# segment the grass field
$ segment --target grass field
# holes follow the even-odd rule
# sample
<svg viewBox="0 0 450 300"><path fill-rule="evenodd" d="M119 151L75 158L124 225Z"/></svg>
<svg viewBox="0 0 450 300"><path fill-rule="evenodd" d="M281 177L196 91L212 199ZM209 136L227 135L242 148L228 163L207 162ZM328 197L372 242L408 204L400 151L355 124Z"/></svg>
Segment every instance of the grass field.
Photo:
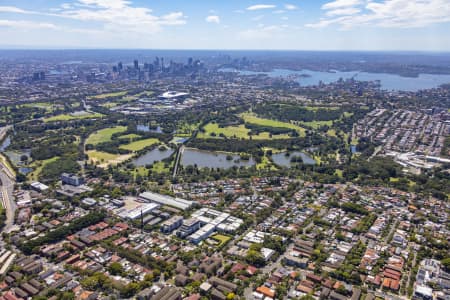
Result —
<svg viewBox="0 0 450 300"><path fill-rule="evenodd" d="M127 93L127 91L122 91L118 92L106 93L93 96L88 97L88 99L104 99L114 97L118 97L125 96Z"/></svg>
<svg viewBox="0 0 450 300"><path fill-rule="evenodd" d="M176 131L178 136L189 137L190 137L195 130L197 130L200 124L196 124L182 123L183 124L179 124L177 129Z"/></svg>
<svg viewBox="0 0 450 300"><path fill-rule="evenodd" d="M54 116L47 118L44 119L44 122L65 121L69 121L72 120L83 119L100 118L104 115L103 114L95 113L88 113L84 114L75 115L71 114L65 114Z"/></svg>
<svg viewBox="0 0 450 300"><path fill-rule="evenodd" d="M217 234L210 237L215 240L216 240L221 243L217 246L220 247L224 245L229 241L231 240L231 237L225 235Z"/></svg>
<svg viewBox="0 0 450 300"><path fill-rule="evenodd" d="M106 162L117 159L120 156L117 154L110 154L110 153L93 150L91 151L87 151L86 154L88 155L89 159L95 162Z"/></svg>
<svg viewBox="0 0 450 300"><path fill-rule="evenodd" d="M26 103L20 106L25 107L33 107L37 108L44 109L48 112L52 112L54 110L54 106L52 103L46 102L39 102L35 103Z"/></svg>
<svg viewBox="0 0 450 300"><path fill-rule="evenodd" d="M100 104L100 106L107 108L111 108L115 107L119 105L119 103L113 102L108 102Z"/></svg>
<svg viewBox="0 0 450 300"><path fill-rule="evenodd" d="M86 140L86 144L91 144L96 145L101 143L110 141L113 134L122 132L126 131L127 128L124 126L117 126L115 127L103 129L93 133L93 134L89 135L88 139Z"/></svg>
<svg viewBox="0 0 450 300"><path fill-rule="evenodd" d="M229 138L235 137L233 138L239 138L249 139L248 134L250 130L246 128L245 127L244 125L234 126L229 126L222 128L221 129L217 123L208 123L208 124L204 126L205 133L199 132L198 137L201 138L212 138L211 133L215 133L217 135L214 137L219 137L220 133Z"/></svg>
<svg viewBox="0 0 450 300"><path fill-rule="evenodd" d="M304 107L304 108L311 111L318 111L319 109L334 110L338 110L339 108L340 107L330 106L331 107L323 106L308 106Z"/></svg>
<svg viewBox="0 0 450 300"><path fill-rule="evenodd" d="M247 139L251 139L249 134L251 130L247 129L244 124L237 126L229 126L221 128L215 123L209 123L204 126L205 133L199 132L197 136L199 138L220 138L219 134L223 134L223 135L228 138ZM270 133L266 132L261 132L260 134L251 136L253 140L259 140L282 139L289 139L290 137L288 134L274 135L271 138ZM215 133L215 136L212 136L211 133Z"/></svg>
<svg viewBox="0 0 450 300"><path fill-rule="evenodd" d="M12 174L15 176L16 174L14 169L10 164L9 162L4 155L0 153L0 160L3 164L10 172Z"/></svg>
<svg viewBox="0 0 450 300"><path fill-rule="evenodd" d="M132 134L123 135L118 137L120 139L126 139L132 141L136 139L141 137L140 135L132 133Z"/></svg>
<svg viewBox="0 0 450 300"><path fill-rule="evenodd" d="M331 127L333 125L333 121L329 120L331 121L319 121L303 122L299 122L299 123L312 128L315 129L319 128L323 126L327 126Z"/></svg>
<svg viewBox="0 0 450 300"><path fill-rule="evenodd" d="M106 168L110 165L115 165L123 162L132 157L132 154L127 154L121 155L117 154L113 154L92 150L94 151L87 151L86 153L88 156L90 161L102 168Z"/></svg>
<svg viewBox="0 0 450 300"><path fill-rule="evenodd" d="M154 138L148 138L150 139L146 139L135 141L125 145L121 145L120 148L132 151L138 151L143 149L149 146L159 143L159 140Z"/></svg>
<svg viewBox="0 0 450 300"><path fill-rule="evenodd" d="M277 168L270 160L267 156L263 156L262 159L261 163L257 164L256 168L258 169L256 170L263 170L269 168L271 170L277 170Z"/></svg>
<svg viewBox="0 0 450 300"><path fill-rule="evenodd" d="M291 123L273 120L262 118L260 118L255 115L251 113L244 113L239 116L247 123L271 127L278 127L292 129L296 130L299 134L301 136L305 136L305 129L297 125Z"/></svg>
<svg viewBox="0 0 450 300"><path fill-rule="evenodd" d="M27 175L30 180L37 181L40 174L43 169L46 165L55 161L59 159L60 157L58 156L56 156L49 159L41 161L36 161L31 164L30 167L34 170Z"/></svg>
<svg viewBox="0 0 450 300"><path fill-rule="evenodd" d="M337 135L336 130L334 129L330 129L327 131L327 135L331 137L336 137Z"/></svg>
<svg viewBox="0 0 450 300"><path fill-rule="evenodd" d="M160 161L153 163L152 171L158 173L168 173L170 170L170 165L167 169L165 166L165 163L161 161Z"/></svg>

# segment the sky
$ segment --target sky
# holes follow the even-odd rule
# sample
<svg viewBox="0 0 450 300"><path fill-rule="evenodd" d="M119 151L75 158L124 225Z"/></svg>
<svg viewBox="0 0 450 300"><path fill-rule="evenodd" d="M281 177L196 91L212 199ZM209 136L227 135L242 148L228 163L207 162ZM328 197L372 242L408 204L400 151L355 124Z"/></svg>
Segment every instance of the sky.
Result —
<svg viewBox="0 0 450 300"><path fill-rule="evenodd" d="M0 48L28 48L33 49L52 48L186 49L318 50L425 51L450 51L450 0L288 0L284 1L256 0L44 0L0 0Z"/></svg>

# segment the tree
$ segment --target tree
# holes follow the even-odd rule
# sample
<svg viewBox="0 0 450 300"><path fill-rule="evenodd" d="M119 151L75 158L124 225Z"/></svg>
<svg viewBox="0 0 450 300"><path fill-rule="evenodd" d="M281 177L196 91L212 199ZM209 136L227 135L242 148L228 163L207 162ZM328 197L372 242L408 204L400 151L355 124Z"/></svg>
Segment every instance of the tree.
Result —
<svg viewBox="0 0 450 300"><path fill-rule="evenodd" d="M443 265L446 272L450 272L450 257L448 258L446 258L441 261L442 265Z"/></svg>
<svg viewBox="0 0 450 300"><path fill-rule="evenodd" d="M121 296L127 298L129 298L136 294L139 289L139 284L134 282L132 282L128 284L121 290Z"/></svg>
<svg viewBox="0 0 450 300"><path fill-rule="evenodd" d="M75 298L75 294L72 292L65 292L61 294L60 294L58 298L58 300L74 300Z"/></svg>
<svg viewBox="0 0 450 300"><path fill-rule="evenodd" d="M122 275L124 273L124 269L122 265L118 262L114 262L110 264L108 268L109 273L113 275Z"/></svg>
<svg viewBox="0 0 450 300"><path fill-rule="evenodd" d="M257 266L261 266L265 264L265 261L262 255L259 251L252 250L250 249L247 253L246 257L246 261L250 264Z"/></svg>

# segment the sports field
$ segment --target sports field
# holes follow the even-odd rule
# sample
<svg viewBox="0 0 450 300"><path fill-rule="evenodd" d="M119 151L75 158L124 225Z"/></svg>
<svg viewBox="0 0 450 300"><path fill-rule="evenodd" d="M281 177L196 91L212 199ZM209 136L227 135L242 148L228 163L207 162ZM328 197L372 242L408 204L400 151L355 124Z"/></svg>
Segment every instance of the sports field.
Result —
<svg viewBox="0 0 450 300"><path fill-rule="evenodd" d="M143 149L149 146L159 143L159 140L155 138L148 138L150 139L145 139L132 142L128 144L122 145L119 147L122 149L133 151L138 151Z"/></svg>
<svg viewBox="0 0 450 300"><path fill-rule="evenodd" d="M122 132L126 131L127 128L124 126L114 126L116 127L107 128L97 131L90 135L86 141L86 144L98 145L97 144L110 141L113 134Z"/></svg>

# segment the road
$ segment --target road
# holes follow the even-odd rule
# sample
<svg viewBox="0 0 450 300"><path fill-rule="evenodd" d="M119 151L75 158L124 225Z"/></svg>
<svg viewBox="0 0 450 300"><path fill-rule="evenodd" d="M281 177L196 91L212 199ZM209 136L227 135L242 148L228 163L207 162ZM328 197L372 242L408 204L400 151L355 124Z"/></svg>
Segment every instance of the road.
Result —
<svg viewBox="0 0 450 300"><path fill-rule="evenodd" d="M399 221L400 220L396 219L393 224L392 224L390 229L389 232L384 239L385 244L389 243L388 242L388 240L394 233L394 232L397 228Z"/></svg>
<svg viewBox="0 0 450 300"><path fill-rule="evenodd" d="M2 203L6 210L6 217L7 217L4 229L2 230L5 232L10 232L14 225L14 221L15 213L17 206L14 200L13 193L15 181L15 178L3 163L0 163L0 190L2 198Z"/></svg>
<svg viewBox="0 0 450 300"><path fill-rule="evenodd" d="M173 173L173 177L174 179L177 175L178 168L181 158L182 155L185 149L185 146L183 145L181 145L179 149L176 157L176 161L174 167Z"/></svg>
<svg viewBox="0 0 450 300"><path fill-rule="evenodd" d="M407 280L405 292L407 293L408 289L409 286L411 281L411 277L412 269L415 267L417 258L417 252L415 251L410 251L411 254L412 252L414 256L413 259L412 263L411 268L408 273L408 278ZM410 249L411 250L412 250L411 246Z"/></svg>
<svg viewBox="0 0 450 300"><path fill-rule="evenodd" d="M383 147L381 146L379 146L375 148L374 153L370 156L368 160L370 160L374 157L381 151L383 150Z"/></svg>

